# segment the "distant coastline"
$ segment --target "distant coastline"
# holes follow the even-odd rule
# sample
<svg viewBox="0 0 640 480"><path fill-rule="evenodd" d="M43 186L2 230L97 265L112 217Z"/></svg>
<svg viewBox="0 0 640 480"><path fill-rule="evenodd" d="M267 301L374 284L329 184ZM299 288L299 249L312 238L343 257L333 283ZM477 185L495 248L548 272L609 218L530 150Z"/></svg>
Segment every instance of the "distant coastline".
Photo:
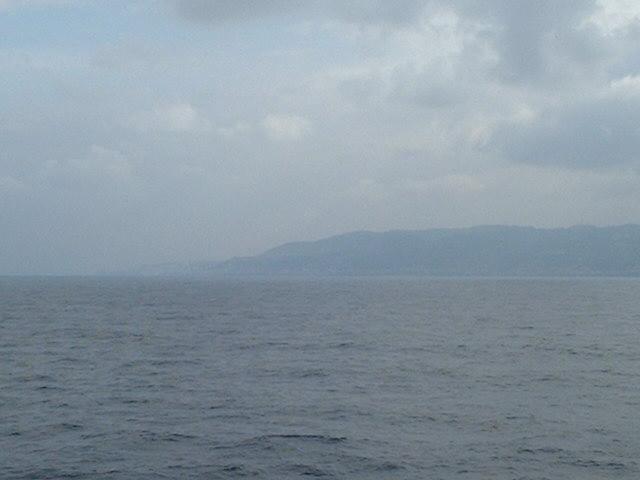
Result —
<svg viewBox="0 0 640 480"><path fill-rule="evenodd" d="M405 275L444 277L640 277L640 225L628 224L608 227L582 226L547 229L522 226L479 226L466 228L416 230L396 230L384 232L357 231L313 241L285 243L256 256L235 258L218 262L202 262L184 265L174 263L144 267L127 273L145 275L277 276L382 276Z"/></svg>

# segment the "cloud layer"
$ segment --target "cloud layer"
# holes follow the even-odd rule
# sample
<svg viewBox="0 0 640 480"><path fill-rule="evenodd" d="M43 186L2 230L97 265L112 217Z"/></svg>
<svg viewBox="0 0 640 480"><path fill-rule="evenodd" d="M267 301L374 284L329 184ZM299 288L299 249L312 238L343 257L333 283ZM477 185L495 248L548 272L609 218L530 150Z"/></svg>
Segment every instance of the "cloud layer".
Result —
<svg viewBox="0 0 640 480"><path fill-rule="evenodd" d="M116 2L0 2L0 28L8 39L0 49L0 197L4 247L0 253L0 273L83 272L124 268L132 264L196 260L254 253L284 241L318 237L355 229L422 228L497 223L555 226L583 223L608 224L640 221L639 157L640 83L640 8L632 1L471 0L327 1L177 0Z"/></svg>

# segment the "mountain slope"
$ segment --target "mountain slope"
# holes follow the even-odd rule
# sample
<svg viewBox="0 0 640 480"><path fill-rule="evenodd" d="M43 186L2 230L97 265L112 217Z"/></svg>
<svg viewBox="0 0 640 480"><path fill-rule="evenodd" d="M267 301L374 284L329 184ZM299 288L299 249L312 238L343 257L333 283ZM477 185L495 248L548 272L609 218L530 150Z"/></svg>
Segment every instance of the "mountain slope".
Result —
<svg viewBox="0 0 640 480"><path fill-rule="evenodd" d="M235 258L215 265L210 271L217 274L282 275L383 275L410 274L444 276L603 276L640 276L640 225L624 225L613 227L578 226L560 229L539 229L531 227L487 226L458 229L436 229L420 231L355 232L315 241L284 244L255 257Z"/></svg>

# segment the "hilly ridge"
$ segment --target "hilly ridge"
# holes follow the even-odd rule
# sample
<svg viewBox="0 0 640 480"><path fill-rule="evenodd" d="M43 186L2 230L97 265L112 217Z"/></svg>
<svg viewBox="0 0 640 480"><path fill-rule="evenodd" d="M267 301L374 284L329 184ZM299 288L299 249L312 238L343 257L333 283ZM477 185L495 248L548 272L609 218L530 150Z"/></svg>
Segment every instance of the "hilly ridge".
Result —
<svg viewBox="0 0 640 480"><path fill-rule="evenodd" d="M209 266L208 273L227 275L399 275L462 276L640 276L640 224L608 227L581 226L553 229L512 226L483 226L455 229L434 229L417 231L353 232L314 241L286 243L256 256L235 258Z"/></svg>

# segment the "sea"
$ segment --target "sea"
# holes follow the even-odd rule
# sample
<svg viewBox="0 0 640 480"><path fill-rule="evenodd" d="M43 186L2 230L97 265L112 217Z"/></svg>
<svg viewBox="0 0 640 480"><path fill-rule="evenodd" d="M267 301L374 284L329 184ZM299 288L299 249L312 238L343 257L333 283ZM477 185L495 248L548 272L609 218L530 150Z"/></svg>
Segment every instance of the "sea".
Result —
<svg viewBox="0 0 640 480"><path fill-rule="evenodd" d="M137 480L148 479L490 479L640 479L640 279L431 279L427 278L211 279L202 278L0 277L0 480L44 479Z"/></svg>

